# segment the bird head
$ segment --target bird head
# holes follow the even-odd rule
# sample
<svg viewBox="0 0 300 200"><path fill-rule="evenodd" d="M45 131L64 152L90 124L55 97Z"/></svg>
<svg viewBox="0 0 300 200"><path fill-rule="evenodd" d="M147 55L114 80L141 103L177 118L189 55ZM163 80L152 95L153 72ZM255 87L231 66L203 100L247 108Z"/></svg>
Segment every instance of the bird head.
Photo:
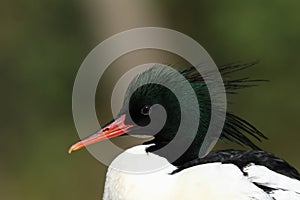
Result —
<svg viewBox="0 0 300 200"><path fill-rule="evenodd" d="M194 67L189 68L179 71L169 68L171 67L160 65L156 65L140 74L132 80L128 87L125 95L123 104L116 118L109 122L105 126L89 136L76 143L69 148L69 153L94 143L111 138L127 135L145 135L152 138L144 144L152 144L146 151L153 152L166 158L175 165L197 158L199 151L207 132L211 117L211 101L209 92L206 83ZM243 133L247 133L257 138L264 137L259 131L250 124L242 119L234 115L227 112L224 126L221 137L228 139L235 142L249 146L253 148L259 148L252 142ZM185 141L189 141L189 146L187 146L179 157L175 159L171 158L174 151L179 147L175 145L172 150L160 151L162 149L177 137L179 129L183 119L186 119L182 131L185 133L176 139L179 140L178 146ZM227 92L249 86L244 84L251 82L247 79L240 79L236 80L224 80L224 85ZM219 70L224 74L236 71L252 65L253 64L239 64L234 66L225 66Z"/></svg>

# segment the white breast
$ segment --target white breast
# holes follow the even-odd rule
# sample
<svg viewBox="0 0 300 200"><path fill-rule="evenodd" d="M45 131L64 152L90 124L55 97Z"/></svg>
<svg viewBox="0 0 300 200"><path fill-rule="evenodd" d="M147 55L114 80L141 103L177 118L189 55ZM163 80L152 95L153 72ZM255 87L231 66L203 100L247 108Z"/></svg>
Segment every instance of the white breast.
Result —
<svg viewBox="0 0 300 200"><path fill-rule="evenodd" d="M145 153L146 146L142 145L134 147L119 155L113 162L109 168L107 174L103 199L106 200L151 200L155 199L160 200L176 199L219 200L273 200L274 194L276 197L289 195L289 194L276 191L278 193L268 194L254 184L254 181L244 175L239 168L232 164L211 163L188 168L173 175L169 174L177 168L172 165L164 158L151 153ZM130 163L131 166L137 166L142 167L154 162L158 163L165 167L160 170L149 172L149 168L145 167L148 173L129 173L123 170L128 167L126 163ZM140 157L129 156L128 152L134 154L140 155ZM252 170L251 174L256 175L257 173ZM300 196L295 196L296 199L300 199ZM290 195L297 195L296 192ZM283 198L277 198L280 200ZM249 173L249 168L247 168Z"/></svg>

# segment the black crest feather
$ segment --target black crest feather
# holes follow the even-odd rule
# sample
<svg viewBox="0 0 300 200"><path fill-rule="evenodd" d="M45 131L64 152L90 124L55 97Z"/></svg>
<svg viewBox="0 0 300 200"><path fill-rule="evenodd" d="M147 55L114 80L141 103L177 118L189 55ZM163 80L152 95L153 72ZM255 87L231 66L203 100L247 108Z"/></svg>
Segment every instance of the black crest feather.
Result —
<svg viewBox="0 0 300 200"><path fill-rule="evenodd" d="M250 136L259 141L262 139L267 139L267 137L256 128L252 124L238 116L227 111L226 115L226 119L222 134L222 138L226 139L241 145L250 147L250 148L259 150L260 148L247 137ZM237 90L250 87L256 86L258 82L263 82L268 80L252 79L248 77L236 79L232 79L228 76L234 73L245 69L253 66L259 62L257 61L253 61L246 63L233 63L221 66L219 68L220 73L221 73L225 89L227 94L236 94ZM190 83L200 84L204 84L204 79L198 72L194 67L190 67L181 71L182 74L188 79Z"/></svg>

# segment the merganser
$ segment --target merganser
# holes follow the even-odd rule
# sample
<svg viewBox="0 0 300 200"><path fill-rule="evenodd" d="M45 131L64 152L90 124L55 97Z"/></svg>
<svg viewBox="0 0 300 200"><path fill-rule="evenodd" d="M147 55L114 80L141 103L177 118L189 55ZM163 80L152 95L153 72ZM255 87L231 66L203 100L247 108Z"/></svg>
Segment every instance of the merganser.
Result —
<svg viewBox="0 0 300 200"><path fill-rule="evenodd" d="M199 108L190 107L182 111L178 101L170 89L163 86L165 82L172 85L178 90L185 90L185 84L175 79L175 74L162 65L156 65L140 74L129 84L124 100L124 104L116 118L90 136L69 147L69 153L94 143L119 136L128 135L146 135L151 136L151 140L127 150L114 159L107 172L103 200L118 200L167 199L234 200L293 200L300 199L300 175L297 170L285 161L268 152L262 150L247 137L249 136L257 140L267 139L267 137L247 121L227 111L224 126L221 133L220 139L225 139L251 148L251 150L226 150L212 151L200 157L199 152L204 140L211 118L211 103L207 85L202 76L192 67L179 71L182 76L189 82L197 96ZM175 138L180 122L182 113L190 115L200 113L200 122L190 121L191 125L197 122L198 128L190 145L181 155L174 159L171 154L177 150L175 145L171 152L159 151ZM223 78L226 94L235 93L239 89L251 86L253 82L261 80L240 79L230 80L227 75L251 66L255 64L255 62L243 64L239 63L223 66L219 69ZM154 119L150 117L156 105L162 105L167 115L162 128L154 133L152 129L147 126ZM146 173L129 173L115 167L128 163L147 167L151 163L159 163L163 168ZM188 127L184 134L186 138L191 137ZM189 104L189 97L184 100ZM128 156L130 153L138 156ZM180 140L186 140L182 136Z"/></svg>

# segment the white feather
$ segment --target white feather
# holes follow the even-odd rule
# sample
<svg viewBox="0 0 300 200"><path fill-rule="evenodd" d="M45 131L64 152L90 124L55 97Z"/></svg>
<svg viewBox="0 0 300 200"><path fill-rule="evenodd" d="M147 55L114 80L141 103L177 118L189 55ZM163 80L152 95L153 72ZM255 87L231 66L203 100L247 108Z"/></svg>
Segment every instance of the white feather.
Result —
<svg viewBox="0 0 300 200"><path fill-rule="evenodd" d="M247 173L248 180L259 185L274 189L270 194L274 199L279 200L299 200L300 198L300 181L296 180L275 172L271 170L264 166L254 165L255 164L251 164L249 165L242 170Z"/></svg>
<svg viewBox="0 0 300 200"><path fill-rule="evenodd" d="M128 158L128 154L123 153L116 158L108 169L103 200L146 200L150 199L165 200L171 199L174 200L178 199L217 200L272 200L272 196L268 194L251 182L249 178L245 177L239 168L232 164L212 163L191 167L173 175L169 174L177 168L172 165L164 158L151 153L146 153L145 150L146 146L141 145L132 148L126 151L127 152L143 155L143 160L140 156L138 161L133 157ZM167 167L158 171L142 174L135 174L125 172L116 168L120 163L121 167L125 162L141 166L145 165L145 160L155 161Z"/></svg>

